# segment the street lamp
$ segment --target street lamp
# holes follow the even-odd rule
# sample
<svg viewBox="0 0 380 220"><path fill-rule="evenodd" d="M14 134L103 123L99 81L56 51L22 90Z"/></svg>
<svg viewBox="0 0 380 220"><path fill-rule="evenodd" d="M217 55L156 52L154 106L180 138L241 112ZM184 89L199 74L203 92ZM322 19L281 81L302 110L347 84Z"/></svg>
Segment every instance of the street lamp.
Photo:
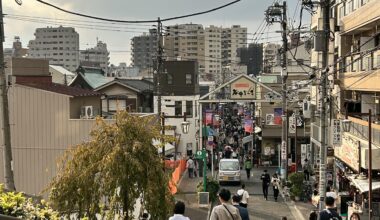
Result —
<svg viewBox="0 0 380 220"><path fill-rule="evenodd" d="M189 121L186 121L186 116L184 116L184 120L181 124L183 134L188 134L189 131L190 123Z"/></svg>
<svg viewBox="0 0 380 220"><path fill-rule="evenodd" d="M369 219L373 218L372 217L372 113L370 108L367 113L361 113L362 116L367 115L368 115L368 164L368 187L369 185L368 194L368 209ZM350 131L351 122L348 118L348 113L346 108L346 110L345 118L342 122L343 131L348 132Z"/></svg>

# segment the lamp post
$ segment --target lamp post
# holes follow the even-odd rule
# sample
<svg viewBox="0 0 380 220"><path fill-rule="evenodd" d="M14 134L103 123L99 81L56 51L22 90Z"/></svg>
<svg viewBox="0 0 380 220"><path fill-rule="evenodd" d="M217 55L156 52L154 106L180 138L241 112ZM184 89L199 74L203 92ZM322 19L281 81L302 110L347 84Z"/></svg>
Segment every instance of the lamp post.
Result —
<svg viewBox="0 0 380 220"><path fill-rule="evenodd" d="M369 180L368 187L369 185L368 194L368 208L369 220L373 219L372 218L372 112L370 108L367 113L361 113L361 115L368 115L368 155L369 159L368 164L368 182ZM346 132L350 132L351 122L348 118L348 113L346 109L345 119L343 121L342 119L342 124L343 130Z"/></svg>

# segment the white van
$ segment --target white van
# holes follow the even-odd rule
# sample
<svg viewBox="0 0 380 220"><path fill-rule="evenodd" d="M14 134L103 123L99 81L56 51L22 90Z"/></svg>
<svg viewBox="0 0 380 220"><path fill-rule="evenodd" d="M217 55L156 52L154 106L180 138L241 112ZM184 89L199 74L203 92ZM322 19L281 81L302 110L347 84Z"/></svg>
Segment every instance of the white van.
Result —
<svg viewBox="0 0 380 220"><path fill-rule="evenodd" d="M238 159L221 159L219 163L219 169L218 178L219 184L225 182L236 182L240 183L241 181L241 175L240 168L240 164Z"/></svg>

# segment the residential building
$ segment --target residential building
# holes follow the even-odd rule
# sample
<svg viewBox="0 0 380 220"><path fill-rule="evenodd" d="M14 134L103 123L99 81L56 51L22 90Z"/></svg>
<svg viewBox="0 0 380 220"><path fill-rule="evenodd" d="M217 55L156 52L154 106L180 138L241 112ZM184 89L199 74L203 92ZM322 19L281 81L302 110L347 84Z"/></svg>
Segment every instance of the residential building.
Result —
<svg viewBox="0 0 380 220"><path fill-rule="evenodd" d="M204 55L203 59L205 59L205 74L207 74L212 77L210 81L215 81L219 83L222 81L222 28L211 25L211 26L205 28L204 33Z"/></svg>
<svg viewBox="0 0 380 220"><path fill-rule="evenodd" d="M87 116L83 114L82 107L87 106L87 111L89 108L95 110L100 108L100 93L79 88L74 88L59 84L53 83L49 71L48 61L40 59L31 59L13 58L7 64L6 72L9 74L11 79L8 88L10 121L11 127L14 176L17 190L30 194L40 195L55 175L57 171L57 161L70 146L74 146L83 142L89 139L89 134L95 123L93 117L97 115L96 111L88 112L93 114ZM0 171L0 181L4 183L4 173L2 168ZM0 160L3 164L3 156ZM46 192L43 196L47 197Z"/></svg>
<svg viewBox="0 0 380 220"><path fill-rule="evenodd" d="M264 43L263 46L263 73L269 73L272 71L272 67L277 65L278 64L278 60L279 50L281 46L279 44L271 43Z"/></svg>
<svg viewBox="0 0 380 220"><path fill-rule="evenodd" d="M222 72L222 82L229 81L227 80L241 74L247 74L247 66L243 64L231 63L231 64L224 66L223 65Z"/></svg>
<svg viewBox="0 0 380 220"><path fill-rule="evenodd" d="M132 60L131 66L141 68L139 69L152 68L154 65L153 60L155 60L158 46L157 43L157 36L156 29L151 29L150 28L149 33L143 33L143 35L133 37L131 41L131 48L132 52L131 54L132 58L131 62Z"/></svg>
<svg viewBox="0 0 380 220"><path fill-rule="evenodd" d="M81 88L93 90L113 80L115 78L106 76L104 71L100 68L89 67L79 66L76 72L77 74L76 76L69 85L73 87L79 87Z"/></svg>
<svg viewBox="0 0 380 220"><path fill-rule="evenodd" d="M247 46L249 47L244 47L238 48L238 54L237 54L239 61L240 64L243 64L247 66L247 74L257 76L262 72L263 66L263 44L257 44L252 43Z"/></svg>
<svg viewBox="0 0 380 220"><path fill-rule="evenodd" d="M238 55L238 49L241 48L246 48L247 44L247 29L246 27L242 27L239 25L234 25L229 28L223 28L222 31L222 64L223 66L232 64L240 62Z"/></svg>
<svg viewBox="0 0 380 220"><path fill-rule="evenodd" d="M19 36L15 36L14 38L13 47L11 48L4 48L4 57L23 57L27 56L28 52L28 49L22 47L22 43Z"/></svg>
<svg viewBox="0 0 380 220"><path fill-rule="evenodd" d="M52 77L52 82L64 85L69 85L74 78L75 78L76 74L68 70L61 66L53 65L49 65L49 70L50 74Z"/></svg>
<svg viewBox="0 0 380 220"><path fill-rule="evenodd" d="M103 41L97 41L97 43L95 47L86 49L87 50L81 50L79 56L80 64L81 66L85 66L98 67L102 69L106 72L108 71L109 61L109 52L107 49L107 44L102 42Z"/></svg>
<svg viewBox="0 0 380 220"><path fill-rule="evenodd" d="M140 72L140 68L138 67L128 67L126 63L121 63L117 66L116 66L112 64L111 65L109 68L107 75L113 77L117 77L121 78L126 77L135 77L139 76Z"/></svg>
<svg viewBox="0 0 380 220"><path fill-rule="evenodd" d="M114 115L117 111L126 110L129 112L133 112L146 113L153 112L153 91L154 87L153 82L146 80L142 77L137 78L117 78L97 88L94 90L101 93L105 95L102 98L102 116L110 116Z"/></svg>
<svg viewBox="0 0 380 220"><path fill-rule="evenodd" d="M165 115L181 117L186 111L187 119L191 123L189 133L187 134L181 134L181 123L184 118L169 118L165 120L165 125L173 126L174 130L167 132L174 136L180 135L182 141L177 144L176 148L178 153L183 156L186 156L188 151L194 153L197 148L197 141L195 140L196 128L199 118L198 110L199 90L199 79L197 61L167 61L163 63L166 70L166 77L161 78L161 82L162 94L161 99L162 107L162 111ZM154 113L158 112L157 105L154 105ZM154 103L157 103L157 94L154 95Z"/></svg>
<svg viewBox="0 0 380 220"><path fill-rule="evenodd" d="M380 156L380 128L378 124L379 120L379 96L380 88L378 84L380 75L380 52L379 47L380 39L378 30L380 19L380 1L372 0L351 0L347 1L337 1L332 10L332 23L334 38L330 38L328 59L329 71L330 104L326 109L327 113L331 115L333 119L342 119L347 118L351 123L349 131L338 132L327 125L327 133L334 133L334 139L328 135L328 152L334 152L328 155L327 175L337 180L335 186L339 192L351 190L356 190L363 194L368 191L369 145L369 122L372 126L372 153L373 203L373 208L378 206L378 188L374 186L379 184L380 161L375 159ZM320 129L319 116L321 105L324 101L319 95L321 91L318 86L312 87L311 102L316 110L315 120L312 124L311 141L318 160L320 142ZM321 42L317 33L312 54L312 65L321 69L322 55L320 44ZM358 207L362 212L358 214L361 219L368 218L368 206L361 201L355 200L351 206L347 207L349 219L354 211L354 207ZM312 30L323 32L322 23L318 22L322 16L318 9L316 14L312 16ZM372 112L372 121L368 121L368 114L370 108Z"/></svg>
<svg viewBox="0 0 380 220"><path fill-rule="evenodd" d="M45 59L49 59L49 64L56 65L60 65L69 70L74 71L78 68L79 64L79 34L71 27L66 27L61 26L57 27L37 28L35 32L35 39L30 41L28 46L29 48L29 52L28 57L32 58Z"/></svg>

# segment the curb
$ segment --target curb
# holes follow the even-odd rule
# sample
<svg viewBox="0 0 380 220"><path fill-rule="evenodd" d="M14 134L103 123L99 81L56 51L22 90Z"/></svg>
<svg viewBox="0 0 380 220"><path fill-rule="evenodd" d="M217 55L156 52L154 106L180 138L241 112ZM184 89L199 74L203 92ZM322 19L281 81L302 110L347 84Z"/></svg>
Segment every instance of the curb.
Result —
<svg viewBox="0 0 380 220"><path fill-rule="evenodd" d="M280 188L280 194L284 200L285 204L287 205L292 214L296 219L302 220L306 220L308 219L304 217L302 213L298 208L295 202L291 200L289 202L287 196L285 195L284 190L281 186Z"/></svg>

